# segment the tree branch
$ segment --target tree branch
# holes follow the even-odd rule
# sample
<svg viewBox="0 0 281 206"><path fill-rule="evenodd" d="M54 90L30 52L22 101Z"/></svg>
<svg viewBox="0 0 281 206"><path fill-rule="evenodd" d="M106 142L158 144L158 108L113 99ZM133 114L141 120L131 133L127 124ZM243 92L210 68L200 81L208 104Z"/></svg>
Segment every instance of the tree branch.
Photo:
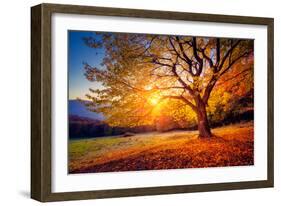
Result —
<svg viewBox="0 0 281 206"><path fill-rule="evenodd" d="M172 69L172 71L177 78L180 83L181 83L184 88L188 90L189 93L193 96L194 96L194 92L192 88L191 88L185 81L184 82L178 74L176 70L176 66L174 65Z"/></svg>
<svg viewBox="0 0 281 206"><path fill-rule="evenodd" d="M239 56L237 57L233 60L232 61L224 71L220 72L220 76L221 76L225 73L239 60L244 57L247 57L251 52L252 51L247 51L245 52Z"/></svg>
<svg viewBox="0 0 281 206"><path fill-rule="evenodd" d="M179 54L174 45L171 39L169 38L170 43L175 51L179 57L181 59L185 62L186 62L189 68L188 67L188 71L192 76L194 75L192 71L192 61L186 54L181 43L180 42L179 37L176 37L176 40L179 46L181 52L183 56L183 57Z"/></svg>
<svg viewBox="0 0 281 206"><path fill-rule="evenodd" d="M206 88L203 95L203 99L202 97L204 103L207 104L210 94L217 81L217 75L215 75L217 74L213 75Z"/></svg>
<svg viewBox="0 0 281 206"><path fill-rule="evenodd" d="M245 73L252 70L253 69L249 68L247 69L246 69L239 73L235 75L234 76L227 79L222 82L220 82L217 84L215 85L218 86L223 85L225 83L236 78ZM247 75L246 73L245 77Z"/></svg>
<svg viewBox="0 0 281 206"><path fill-rule="evenodd" d="M196 76L199 76L201 74L203 67L203 59L199 57L198 53L197 52L197 46L196 37L193 37L192 47L193 49L193 54L195 58L198 63L198 70L196 67Z"/></svg>
<svg viewBox="0 0 281 206"><path fill-rule="evenodd" d="M172 52L173 50L178 57L189 65L189 71L192 63L191 60L187 59L186 59L180 55L180 54L177 50L173 42L171 37L167 38L169 39L169 42L173 49Z"/></svg>
<svg viewBox="0 0 281 206"><path fill-rule="evenodd" d="M216 65L218 66L220 61L220 40L218 37L216 40L216 54L217 58L216 56L216 63L217 61Z"/></svg>
<svg viewBox="0 0 281 206"><path fill-rule="evenodd" d="M177 96L167 95L169 96L164 96L160 99L164 99L162 100L167 99L176 99L181 100L187 104L189 106L196 112L197 112L197 107L191 102L185 98L181 95L182 96Z"/></svg>
<svg viewBox="0 0 281 206"><path fill-rule="evenodd" d="M218 79L230 69L237 61L243 57L245 57L251 53L252 52L247 51L245 52L241 55L236 58L230 63L226 69L219 73L217 73L213 74L213 75L206 88L204 92L203 99L204 103L206 103L207 104L210 94Z"/></svg>
<svg viewBox="0 0 281 206"><path fill-rule="evenodd" d="M205 50L206 48L199 50L202 54L203 56L208 62L210 66L210 68L213 68L214 64L211 58L206 55Z"/></svg>
<svg viewBox="0 0 281 206"><path fill-rule="evenodd" d="M242 40L238 40L235 44L231 45L231 46L222 59L220 64L218 65L216 66L218 66L218 70L216 71L220 71L222 68L226 60L233 50L238 46L241 41Z"/></svg>

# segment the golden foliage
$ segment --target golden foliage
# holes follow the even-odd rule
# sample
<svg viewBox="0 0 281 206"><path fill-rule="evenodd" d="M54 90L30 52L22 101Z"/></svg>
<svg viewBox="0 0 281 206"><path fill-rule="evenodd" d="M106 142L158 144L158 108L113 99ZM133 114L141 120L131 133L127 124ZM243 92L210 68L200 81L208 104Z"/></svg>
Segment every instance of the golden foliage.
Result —
<svg viewBox="0 0 281 206"><path fill-rule="evenodd" d="M187 124L196 121L195 112L199 109L198 102L203 102L207 107L208 115L216 116L217 121L223 119L224 113L233 110L237 101L253 89L253 41L236 39L177 36L138 34L121 34L102 33L102 42L97 42L89 38L87 42L92 48L102 47L106 50L103 62L104 68L94 68L85 64L85 74L89 81L96 81L102 83L103 88L99 90L90 89L90 93L87 96L92 103L89 108L104 115L108 124L112 126L130 127L153 124L160 116L168 116L175 121Z"/></svg>

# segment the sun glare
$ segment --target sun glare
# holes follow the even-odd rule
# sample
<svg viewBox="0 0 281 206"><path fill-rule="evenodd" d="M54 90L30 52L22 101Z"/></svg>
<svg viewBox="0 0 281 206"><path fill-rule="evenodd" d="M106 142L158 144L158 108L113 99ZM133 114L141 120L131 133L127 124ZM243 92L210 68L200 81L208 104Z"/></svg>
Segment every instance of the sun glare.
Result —
<svg viewBox="0 0 281 206"><path fill-rule="evenodd" d="M155 95L149 98L149 100L150 104L154 106L158 104L160 100L160 97L157 95Z"/></svg>
<svg viewBox="0 0 281 206"><path fill-rule="evenodd" d="M151 100L150 98L150 103L153 105L157 105L158 101L156 98L152 98Z"/></svg>

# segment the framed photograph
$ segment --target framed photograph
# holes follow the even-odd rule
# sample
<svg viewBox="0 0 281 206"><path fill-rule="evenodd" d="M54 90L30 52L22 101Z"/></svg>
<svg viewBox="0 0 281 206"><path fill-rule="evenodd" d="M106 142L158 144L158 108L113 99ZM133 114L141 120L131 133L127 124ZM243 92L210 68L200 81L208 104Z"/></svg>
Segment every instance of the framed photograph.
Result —
<svg viewBox="0 0 281 206"><path fill-rule="evenodd" d="M41 4L31 8L31 68L32 72L31 93L32 126L31 131L31 197L42 202L147 195L259 188L273 187L274 172L273 165L273 30L274 22L272 18L251 17L160 11L49 4Z"/></svg>

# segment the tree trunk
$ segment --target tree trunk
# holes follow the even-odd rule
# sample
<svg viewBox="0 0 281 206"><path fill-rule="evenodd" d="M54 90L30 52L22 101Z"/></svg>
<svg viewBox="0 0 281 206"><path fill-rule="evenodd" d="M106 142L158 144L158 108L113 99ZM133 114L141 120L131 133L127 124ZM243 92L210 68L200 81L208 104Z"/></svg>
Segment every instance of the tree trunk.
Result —
<svg viewBox="0 0 281 206"><path fill-rule="evenodd" d="M210 138L212 136L208 120L207 116L206 107L205 103L200 99L201 100L197 101L197 113L198 125L199 137L202 138Z"/></svg>

